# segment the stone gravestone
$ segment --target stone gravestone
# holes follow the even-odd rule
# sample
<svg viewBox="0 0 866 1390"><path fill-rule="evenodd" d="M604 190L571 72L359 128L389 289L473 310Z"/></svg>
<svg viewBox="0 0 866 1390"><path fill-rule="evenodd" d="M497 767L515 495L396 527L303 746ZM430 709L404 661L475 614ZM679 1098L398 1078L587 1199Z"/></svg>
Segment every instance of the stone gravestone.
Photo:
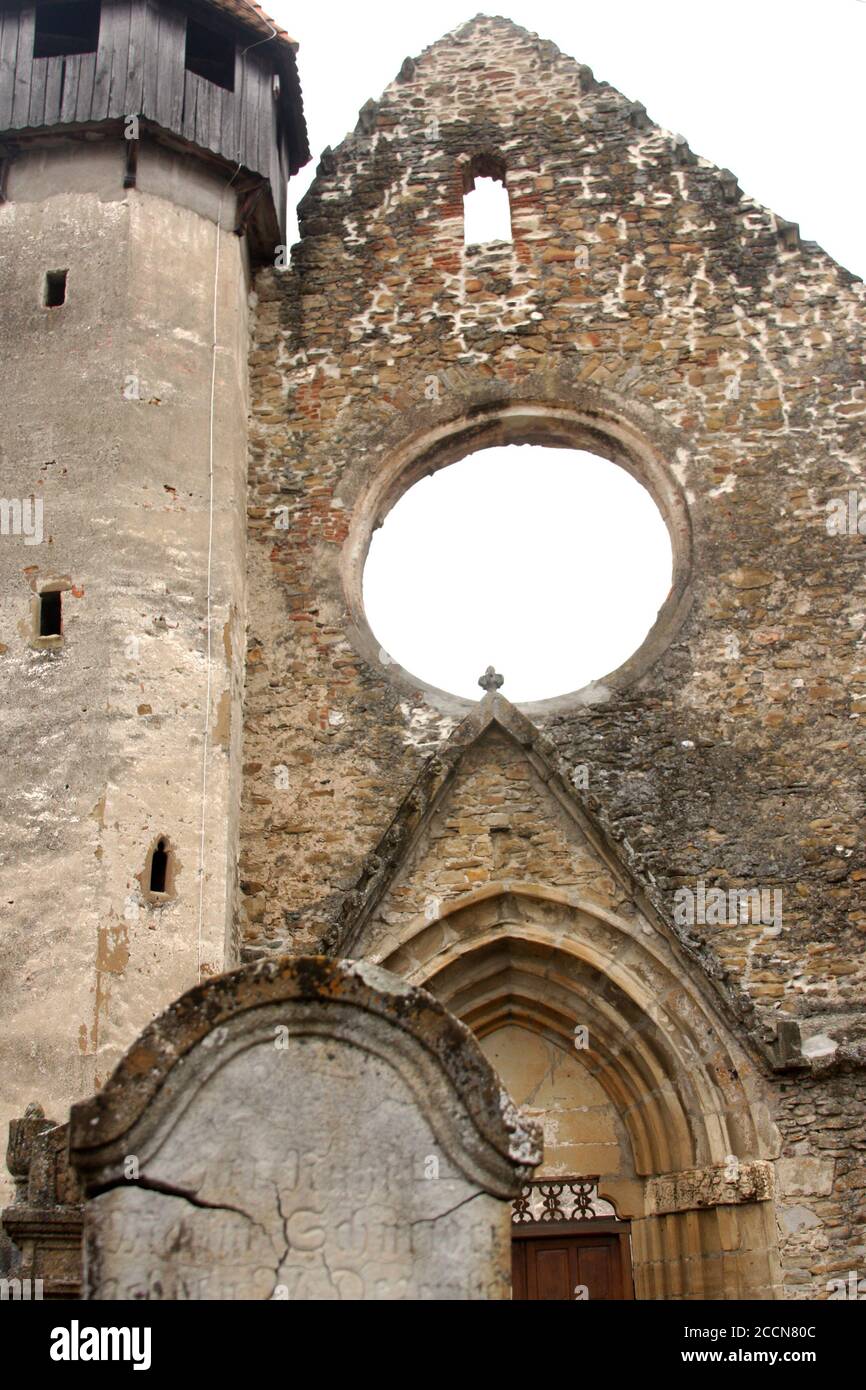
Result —
<svg viewBox="0 0 866 1390"><path fill-rule="evenodd" d="M510 1203L541 1158L538 1132L513 1106L469 1031L425 992L376 967L317 956L264 962L215 978L185 994L141 1035L99 1095L72 1108L69 1151L85 1190L85 1297L97 1299L500 1299L510 1294Z"/></svg>

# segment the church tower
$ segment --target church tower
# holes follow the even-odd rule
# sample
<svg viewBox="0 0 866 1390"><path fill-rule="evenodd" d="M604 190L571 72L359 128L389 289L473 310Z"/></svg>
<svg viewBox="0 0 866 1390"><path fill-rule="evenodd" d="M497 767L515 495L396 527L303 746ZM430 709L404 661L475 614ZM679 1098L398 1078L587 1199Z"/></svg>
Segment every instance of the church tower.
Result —
<svg viewBox="0 0 866 1390"><path fill-rule="evenodd" d="M0 375L3 385L0 443L0 660L5 756L1 971L4 1075L2 1123L37 1098L51 1115L98 1086L143 1024L190 985L233 964L245 608L245 495L249 311L255 266L281 258L288 179L309 158L293 41L247 0L69 0L12 2L0 8Z"/></svg>

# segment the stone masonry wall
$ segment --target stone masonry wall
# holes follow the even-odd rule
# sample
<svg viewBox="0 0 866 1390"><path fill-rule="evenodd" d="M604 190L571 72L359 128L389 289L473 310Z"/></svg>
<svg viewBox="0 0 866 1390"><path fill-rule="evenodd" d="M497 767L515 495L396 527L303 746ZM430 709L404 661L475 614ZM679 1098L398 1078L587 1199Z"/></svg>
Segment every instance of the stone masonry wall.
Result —
<svg viewBox="0 0 866 1390"><path fill-rule="evenodd" d="M582 893L602 907L631 917L635 910L630 897L544 788L521 749L508 736L495 729L487 732L468 750L459 766L456 782L434 814L430 824L384 894L364 935L378 938L429 911L428 904L435 901L437 914L455 899L495 881L523 881Z"/></svg>
<svg viewBox="0 0 866 1390"><path fill-rule="evenodd" d="M789 1297L851 1298L852 1274L861 1299L866 1291L866 1121L866 1083L862 1074L845 1069L842 1074L781 1083L778 1088L777 1122L782 1136L781 1158L776 1166L778 1199L777 1212L784 1280ZM833 1281L840 1281L841 1289L832 1287Z"/></svg>
<svg viewBox="0 0 866 1390"><path fill-rule="evenodd" d="M567 768L588 767L585 803L669 920L679 886L781 890L782 922L697 923L681 930L711 972L773 1020L798 1020L813 1070L767 1082L781 1138L779 1217L784 1280L792 1296L824 1296L833 1272L863 1269L862 1135L856 1098L866 1032L863 943L866 924L862 722L866 709L864 539L855 522L839 535L828 529L828 504L865 488L862 435L866 404L864 286L676 137L653 126L645 111L547 43L503 20L479 17L407 63L337 151L326 151L301 210L301 238L288 272L263 271L257 282L250 473L249 630L241 840L242 935L247 953L312 949L325 935L426 759L440 749L470 705L425 687L379 650L365 623L356 576L372 529L409 481L486 443L569 443L557 411L581 418L597 451L624 462L613 437L630 431L661 464L661 477L630 458L669 518L682 588L677 618L666 621L647 660L614 679L529 710ZM504 162L514 242L463 247L464 173L478 156ZM479 866L469 844L454 878L455 892ZM530 423L519 433L488 423L517 410Z"/></svg>
<svg viewBox="0 0 866 1390"><path fill-rule="evenodd" d="M690 522L689 616L648 672L624 689L551 704L534 716L568 763L589 765L589 804L668 907L681 882L783 888L784 928L695 925L722 969L762 1006L798 1016L810 1032L849 1042L863 1035L864 845L861 757L864 701L862 536L828 536L825 506L861 476L864 287L684 145L649 122L644 111L538 38L502 20L478 18L409 64L337 152L327 151L302 209L302 238L289 273L259 276L251 475L251 614L243 840L247 941L310 945L295 933L302 918L314 937L342 899L427 754L452 730L462 702L446 705L360 649L339 566L352 518L367 485L406 441L522 400L615 412L663 454L673 484L682 487ZM476 250L462 246L462 160L491 150L506 161L515 242Z"/></svg>

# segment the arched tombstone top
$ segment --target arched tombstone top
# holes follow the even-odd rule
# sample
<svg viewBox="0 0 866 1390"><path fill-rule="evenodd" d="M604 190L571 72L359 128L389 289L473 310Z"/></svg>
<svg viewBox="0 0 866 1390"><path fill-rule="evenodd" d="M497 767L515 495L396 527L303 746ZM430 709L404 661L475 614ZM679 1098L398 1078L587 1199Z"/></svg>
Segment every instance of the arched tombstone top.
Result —
<svg viewBox="0 0 866 1390"><path fill-rule="evenodd" d="M539 1130L516 1109L469 1031L426 992L366 963L308 957L262 962L211 980L184 995L146 1029L97 1096L72 1108L69 1151L86 1193L88 1298L324 1298L508 1297L510 1204L541 1158Z"/></svg>
<svg viewBox="0 0 866 1390"><path fill-rule="evenodd" d="M298 1018L299 1028L312 1027L317 1017L352 1009L378 1019L420 1046L456 1093L477 1136L470 1148L487 1147L492 1166L515 1169L514 1183L522 1181L541 1160L540 1129L514 1106L470 1031L424 989L412 987L390 972L368 963L318 956L261 961L214 978L186 992L143 1031L97 1095L71 1107L70 1147L73 1163L84 1174L111 1166L115 1155L127 1152L130 1133L145 1134L149 1128L148 1109L158 1109L160 1116L198 1075L210 1074L215 1066L195 1054L200 1047L212 1059L233 1035L247 1040L271 1026L270 1038L278 1038L271 1021L282 1011L310 1005ZM419 1059L418 1076L426 1069ZM491 1177L491 1190L499 1186Z"/></svg>

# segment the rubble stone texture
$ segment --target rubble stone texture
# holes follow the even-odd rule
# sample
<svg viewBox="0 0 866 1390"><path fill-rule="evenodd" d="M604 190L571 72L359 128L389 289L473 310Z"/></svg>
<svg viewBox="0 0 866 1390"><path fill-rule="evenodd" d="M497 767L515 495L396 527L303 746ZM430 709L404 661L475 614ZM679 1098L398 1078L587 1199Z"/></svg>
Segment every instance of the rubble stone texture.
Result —
<svg viewBox="0 0 866 1390"><path fill-rule="evenodd" d="M864 856L861 722L865 709L863 536L827 532L827 506L862 480L864 286L675 136L656 127L645 111L547 43L504 20L478 17L409 63L338 149L326 151L301 210L301 237L289 271L260 273L252 369L248 652L241 845L244 950L248 957L354 941L351 950L371 950L374 917L397 939L471 895L509 883L594 896L598 907L628 917L639 894L646 922L667 939L681 983L723 1015L720 1036L750 1051L754 1146L742 1161L781 1160L785 1176L772 1205L780 1264L759 1296L827 1297L828 1281L863 1260ZM669 523L675 555L674 589L647 644L627 666L589 689L526 708L559 776L609 852L605 871L544 795L545 780L495 728L468 752L458 801L435 805L435 786L452 775L470 703L427 688L380 650L362 612L361 571L371 531L411 482L477 448L514 441L588 448L628 467L649 487ZM701 879L708 885L782 890L783 922L673 923L674 892ZM463 247L463 194L471 175L500 163L510 198L513 242ZM760 1056L786 1021L799 1024L805 1053L787 1075ZM660 1282L637 1296L690 1296L664 1242L656 1246ZM421 978L417 959L385 953L389 966ZM724 1155L683 1159L684 1173ZM733 1293L728 1273L711 1297Z"/></svg>

